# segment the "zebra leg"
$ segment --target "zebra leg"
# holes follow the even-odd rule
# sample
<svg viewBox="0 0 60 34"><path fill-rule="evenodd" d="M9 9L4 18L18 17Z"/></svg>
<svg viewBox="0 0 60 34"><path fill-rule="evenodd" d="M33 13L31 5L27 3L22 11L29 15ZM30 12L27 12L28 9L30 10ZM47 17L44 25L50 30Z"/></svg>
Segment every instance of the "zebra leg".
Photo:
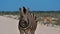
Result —
<svg viewBox="0 0 60 34"><path fill-rule="evenodd" d="M27 29L26 31L25 29L25 34L29 34Z"/></svg>
<svg viewBox="0 0 60 34"><path fill-rule="evenodd" d="M31 34L35 34L35 31L31 31Z"/></svg>
<svg viewBox="0 0 60 34"><path fill-rule="evenodd" d="M20 34L24 34L24 31L22 30L20 30Z"/></svg>

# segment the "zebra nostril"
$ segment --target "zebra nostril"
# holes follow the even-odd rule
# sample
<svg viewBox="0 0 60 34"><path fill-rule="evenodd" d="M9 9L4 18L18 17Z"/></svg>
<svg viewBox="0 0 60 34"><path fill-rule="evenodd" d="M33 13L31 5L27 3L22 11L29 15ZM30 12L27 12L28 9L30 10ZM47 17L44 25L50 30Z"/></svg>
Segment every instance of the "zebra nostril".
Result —
<svg viewBox="0 0 60 34"><path fill-rule="evenodd" d="M24 25L27 25L28 24L27 21L24 21Z"/></svg>
<svg viewBox="0 0 60 34"><path fill-rule="evenodd" d="M24 23L27 23L27 21L24 21Z"/></svg>
<svg viewBox="0 0 60 34"><path fill-rule="evenodd" d="M21 27L26 28L28 26L28 22L26 21L22 21L20 24Z"/></svg>

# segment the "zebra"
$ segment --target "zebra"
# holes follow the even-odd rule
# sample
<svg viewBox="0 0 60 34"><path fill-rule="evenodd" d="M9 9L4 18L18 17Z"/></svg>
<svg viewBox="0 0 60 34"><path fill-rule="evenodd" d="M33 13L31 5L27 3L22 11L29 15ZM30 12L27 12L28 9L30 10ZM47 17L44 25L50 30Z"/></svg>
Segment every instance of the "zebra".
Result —
<svg viewBox="0 0 60 34"><path fill-rule="evenodd" d="M20 34L34 34L36 30L37 26L37 21L38 21L36 16L35 15L30 13L29 8L28 8L22 7L24 8L19 8L20 16L19 20L18 27Z"/></svg>

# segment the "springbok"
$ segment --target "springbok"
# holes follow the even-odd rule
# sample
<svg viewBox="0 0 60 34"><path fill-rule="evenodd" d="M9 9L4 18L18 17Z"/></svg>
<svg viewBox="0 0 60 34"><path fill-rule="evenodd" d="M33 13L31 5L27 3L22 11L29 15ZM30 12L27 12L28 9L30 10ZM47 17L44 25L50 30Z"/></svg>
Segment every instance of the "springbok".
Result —
<svg viewBox="0 0 60 34"><path fill-rule="evenodd" d="M53 27L54 25L52 17L42 17L43 24L46 25L46 23L48 27L49 24L52 24ZM54 19L54 21L55 21L55 20Z"/></svg>
<svg viewBox="0 0 60 34"><path fill-rule="evenodd" d="M18 28L20 32L20 34L34 34L37 26L37 19L35 15L30 13L29 12L29 8L22 7L24 8L19 8L20 16L19 21Z"/></svg>

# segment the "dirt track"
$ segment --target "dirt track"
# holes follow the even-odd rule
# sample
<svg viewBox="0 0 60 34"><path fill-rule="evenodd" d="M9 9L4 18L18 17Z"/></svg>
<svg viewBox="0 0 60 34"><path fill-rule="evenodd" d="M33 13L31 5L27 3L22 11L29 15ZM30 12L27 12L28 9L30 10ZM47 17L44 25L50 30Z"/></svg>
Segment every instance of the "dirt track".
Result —
<svg viewBox="0 0 60 34"><path fill-rule="evenodd" d="M17 27L18 24L18 20L16 20L14 19L1 16L0 17L0 34L19 34L19 31ZM42 25L38 24L35 34L60 34L60 29L58 28L50 27L44 26L40 26Z"/></svg>

